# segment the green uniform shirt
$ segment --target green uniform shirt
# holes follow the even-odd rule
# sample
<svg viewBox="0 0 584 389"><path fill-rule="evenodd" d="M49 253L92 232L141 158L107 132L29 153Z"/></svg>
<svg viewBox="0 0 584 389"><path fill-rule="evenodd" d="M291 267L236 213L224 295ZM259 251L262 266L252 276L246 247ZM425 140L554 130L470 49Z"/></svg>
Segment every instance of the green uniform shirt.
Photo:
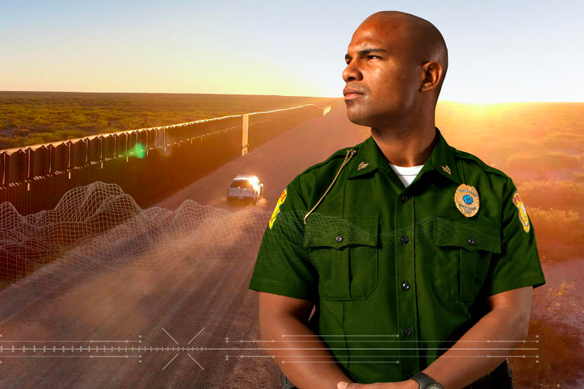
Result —
<svg viewBox="0 0 584 389"><path fill-rule="evenodd" d="M477 157L449 146L436 127L437 141L430 157L412 183L406 188L391 167L372 137L356 146L339 150L326 160L307 169L290 182L282 194L263 237L249 289L314 301L316 306L315 314L308 324L324 341L338 360L341 368L354 382L365 383L402 381L425 368L446 351L489 310L484 298L506 291L532 285L536 287L546 284L537 252L534 231L512 179L500 171L487 165ZM355 151L337 176L349 150ZM464 188L461 184L474 187L479 196ZM466 217L464 213L474 210L476 214ZM459 207L454 201L457 192Z"/></svg>

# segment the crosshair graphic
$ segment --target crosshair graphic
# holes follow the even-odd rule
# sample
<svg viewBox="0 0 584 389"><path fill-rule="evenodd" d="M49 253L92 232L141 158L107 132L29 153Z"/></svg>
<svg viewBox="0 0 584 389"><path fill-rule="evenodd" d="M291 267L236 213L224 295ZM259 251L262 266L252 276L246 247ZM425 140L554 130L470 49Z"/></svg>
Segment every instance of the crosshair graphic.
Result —
<svg viewBox="0 0 584 389"><path fill-rule="evenodd" d="M124 359L137 358L139 363L142 363L143 352L176 352L176 354L161 370L165 369L179 356L180 352L187 352L187 354L203 371L204 369L190 353L194 351L206 351L206 347L188 347L203 331L203 327L188 343L186 347L181 347L179 343L166 329L162 328L162 330L178 347L150 346L142 346L142 335L138 335L138 339L134 340L53 340L0 340L0 365L3 358L87 358L91 359L98 358L120 358ZM46 343L57 343L48 347ZM41 346L37 346L38 343L45 343ZM78 346L72 345L76 343L81 345ZM135 344L139 344L130 346L127 344ZM5 347L4 344L12 344ZM112 344L118 344L116 347ZM31 346L26 344L34 344ZM22 346L16 344L23 344Z"/></svg>
<svg viewBox="0 0 584 389"><path fill-rule="evenodd" d="M138 363L142 363L143 352L172 352L176 354L160 369L165 370L183 351L202 370L206 370L191 354L192 352L213 351L262 351L264 355L225 355L225 362L232 358L276 358L271 355L265 355L264 349L260 347L194 347L189 345L204 331L204 327L183 347L165 328L160 329L177 345L172 347L164 346L142 346L142 335L138 335L138 339L134 340L41 340L19 341L1 340L3 334L0 334L0 365L3 358L113 358L138 359ZM309 337L333 337L337 336L356 337L400 337L397 335L282 335L282 338L297 338L301 340L287 341L287 343L294 342L302 343L315 341L301 339ZM291 355L278 357L283 358L308 358L304 360L285 360L281 363L337 363L333 361L322 361L310 360L311 356L300 356ZM504 355L450 356L454 357L478 357L485 358L494 357L535 358L535 362L539 364L539 355ZM434 347L420 348L409 348L397 347L383 348L375 347L373 348L358 348L362 350L370 350L374 351L387 350L418 350L443 349ZM233 341L226 337L225 343L279 343L283 341L269 340L245 340ZM493 343L502 342L539 343L539 335L535 335L536 340L511 341L507 340L487 340L482 343ZM350 363L399 363L399 360L384 361L380 360L364 361L355 360ZM421 342L417 340L377 340L359 341L380 343L387 342ZM331 349L331 348L284 347L276 349L282 350ZM395 355L362 355L354 357L386 357L399 358L405 356ZM489 350L509 351L517 349L505 347L507 348L489 348ZM537 351L538 347L521 348L525 351ZM463 348L462 350L483 350L486 348ZM335 341L331 339L326 343L344 342L344 340ZM59 343L48 347L46 343ZM45 343L43 346L37 346L38 343ZM414 354L406 357L416 357ZM72 345L80 342L79 346ZM5 347L4 344L13 344ZM465 341L476 343L478 341Z"/></svg>

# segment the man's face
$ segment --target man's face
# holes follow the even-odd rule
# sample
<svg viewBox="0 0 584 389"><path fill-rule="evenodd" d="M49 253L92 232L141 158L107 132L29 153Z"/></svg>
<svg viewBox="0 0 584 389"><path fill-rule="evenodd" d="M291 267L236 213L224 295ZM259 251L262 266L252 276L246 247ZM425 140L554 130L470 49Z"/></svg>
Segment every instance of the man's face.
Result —
<svg viewBox="0 0 584 389"><path fill-rule="evenodd" d="M405 37L405 25L397 21L381 23L373 19L366 19L355 32L349 45L346 58L347 66L342 75L346 85L344 92L349 120L356 124L373 127L382 127L387 123L411 115L415 110L415 98L421 83L421 74L408 53L407 41ZM349 89L355 89L362 94L351 94Z"/></svg>

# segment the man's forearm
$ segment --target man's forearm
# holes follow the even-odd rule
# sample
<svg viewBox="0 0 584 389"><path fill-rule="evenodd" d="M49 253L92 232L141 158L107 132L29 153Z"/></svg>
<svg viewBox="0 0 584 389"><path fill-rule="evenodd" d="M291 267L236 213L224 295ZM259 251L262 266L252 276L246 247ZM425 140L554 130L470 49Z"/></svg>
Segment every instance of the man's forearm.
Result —
<svg viewBox="0 0 584 389"><path fill-rule="evenodd" d="M306 325L293 315L286 315L273 320L271 323L263 325L260 322L260 330L263 346L267 353L273 356L283 372L292 383L299 388L330 389L335 389L339 381L352 382L337 365L338 362L329 350L327 345ZM305 335L301 336L284 337L281 335Z"/></svg>
<svg viewBox="0 0 584 389"><path fill-rule="evenodd" d="M461 389L494 370L499 365L513 352L512 348L517 348L526 337L529 319L514 312L510 309L495 309L486 315L471 328L445 353L422 371L436 380L446 389Z"/></svg>

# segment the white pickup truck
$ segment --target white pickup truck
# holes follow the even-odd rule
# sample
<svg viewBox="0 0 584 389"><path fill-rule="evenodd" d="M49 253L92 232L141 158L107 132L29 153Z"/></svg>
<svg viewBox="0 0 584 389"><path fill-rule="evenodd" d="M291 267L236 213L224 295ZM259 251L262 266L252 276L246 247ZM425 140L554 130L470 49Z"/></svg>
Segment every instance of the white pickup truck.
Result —
<svg viewBox="0 0 584 389"><path fill-rule="evenodd" d="M247 203L257 205L258 200L263 197L263 183L261 183L258 177L254 175L238 174L231 182L230 186L227 192L227 203L231 205L238 203Z"/></svg>

